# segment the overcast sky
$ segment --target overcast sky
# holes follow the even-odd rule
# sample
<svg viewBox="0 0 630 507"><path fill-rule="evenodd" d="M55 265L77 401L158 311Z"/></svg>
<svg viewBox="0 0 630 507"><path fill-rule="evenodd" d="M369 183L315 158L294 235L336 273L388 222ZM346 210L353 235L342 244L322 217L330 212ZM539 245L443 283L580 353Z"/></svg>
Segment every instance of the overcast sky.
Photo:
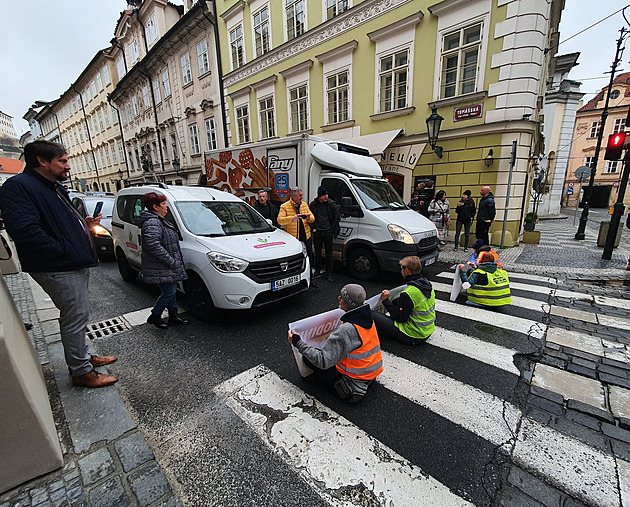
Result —
<svg viewBox="0 0 630 507"><path fill-rule="evenodd" d="M0 0L0 11L3 23L3 48L0 52L0 110L12 117L18 137L28 129L28 124L21 118L35 100L53 100L59 97L79 75L98 50L108 46L121 11L126 8L126 0L65 0L61 2L48 0ZM580 65L573 70L570 77L583 83L582 91L590 94L586 99L606 85L609 78L604 75L610 68L615 52L618 30L625 24L620 13L559 46L558 54L581 52ZM560 28L562 41L628 4L630 0L567 0ZM626 52L621 68L630 72L630 47ZM630 19L630 7L626 16Z"/></svg>

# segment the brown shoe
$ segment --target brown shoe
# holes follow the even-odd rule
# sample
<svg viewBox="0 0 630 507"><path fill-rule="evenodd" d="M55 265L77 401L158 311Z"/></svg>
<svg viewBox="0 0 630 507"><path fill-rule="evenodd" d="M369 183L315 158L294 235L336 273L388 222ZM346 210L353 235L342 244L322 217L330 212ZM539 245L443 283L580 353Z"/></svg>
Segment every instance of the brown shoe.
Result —
<svg viewBox="0 0 630 507"><path fill-rule="evenodd" d="M118 381L118 378L114 376L97 372L98 371L93 370L93 371L83 375L82 376L72 377L72 382L74 386L81 386L85 387L96 388L108 386L113 384Z"/></svg>
<svg viewBox="0 0 630 507"><path fill-rule="evenodd" d="M114 362L117 360L117 356L96 356L92 355L90 359L90 363L95 367L105 366Z"/></svg>

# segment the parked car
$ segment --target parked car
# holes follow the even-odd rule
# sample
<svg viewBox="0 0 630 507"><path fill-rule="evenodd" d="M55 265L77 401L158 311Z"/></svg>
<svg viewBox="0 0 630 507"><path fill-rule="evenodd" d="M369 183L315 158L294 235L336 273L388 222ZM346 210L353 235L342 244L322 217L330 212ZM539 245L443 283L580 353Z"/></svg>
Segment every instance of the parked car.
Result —
<svg viewBox="0 0 630 507"><path fill-rule="evenodd" d="M276 228L249 205L234 195L217 189L204 187L168 186L160 183L122 189L117 193L112 224L115 252L121 277L129 282L137 278L141 267L142 238L137 220L143 208L143 196L150 191L166 196L168 205L167 219L177 228L181 236L180 243L188 279L178 285L185 294L187 303L192 314L199 318L210 318L216 308L227 309L250 309L281 300L308 289L310 282L310 266L304 245L292 236Z"/></svg>
<svg viewBox="0 0 630 507"><path fill-rule="evenodd" d="M115 198L113 195L72 193L71 198L72 204L82 217L93 216L95 208L100 201L102 204L102 217L100 225L96 225L90 228L93 241L100 258L112 258L114 253L111 224Z"/></svg>

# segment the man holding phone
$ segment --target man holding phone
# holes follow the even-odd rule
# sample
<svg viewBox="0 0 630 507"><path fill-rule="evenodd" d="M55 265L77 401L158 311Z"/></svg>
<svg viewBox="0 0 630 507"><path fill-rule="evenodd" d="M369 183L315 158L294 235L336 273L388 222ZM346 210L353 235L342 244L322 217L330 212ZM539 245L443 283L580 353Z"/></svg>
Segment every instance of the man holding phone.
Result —
<svg viewBox="0 0 630 507"><path fill-rule="evenodd" d="M71 373L73 385L87 387L104 387L117 382L117 377L98 372L93 368L113 363L117 358L113 356L94 356L89 354L86 333L89 317L89 269L98 265L97 255L92 243L89 227L100 223L101 215L95 211L96 216L83 219L72 205L66 191L60 183L68 179L70 170L66 151L62 144L45 141L35 141L24 146L25 171L6 181L0 188L0 204L7 231L15 242L23 271L29 273L51 298L60 313L59 324L65 359Z"/></svg>
<svg viewBox="0 0 630 507"><path fill-rule="evenodd" d="M313 256L311 230L309 225L316 220L307 203L303 202L303 188L296 187L291 189L291 198L286 202L282 204L279 211L277 220L280 226L284 227L285 231L295 237L306 245L307 252L311 268L313 267Z"/></svg>

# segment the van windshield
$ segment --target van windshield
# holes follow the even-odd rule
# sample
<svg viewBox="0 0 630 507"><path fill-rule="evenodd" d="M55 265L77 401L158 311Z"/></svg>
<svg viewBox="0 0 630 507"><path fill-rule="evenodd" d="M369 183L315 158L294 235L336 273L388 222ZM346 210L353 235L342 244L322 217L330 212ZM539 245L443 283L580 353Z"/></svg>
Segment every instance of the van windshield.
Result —
<svg viewBox="0 0 630 507"><path fill-rule="evenodd" d="M203 236L225 236L255 233L270 232L274 229L263 218L244 202L221 202L211 201L207 202L197 201L177 201L175 205L187 230L196 235Z"/></svg>
<svg viewBox="0 0 630 507"><path fill-rule="evenodd" d="M395 210L406 209L406 205L396 191L387 180L371 179L351 179L352 183L364 205L369 210Z"/></svg>

